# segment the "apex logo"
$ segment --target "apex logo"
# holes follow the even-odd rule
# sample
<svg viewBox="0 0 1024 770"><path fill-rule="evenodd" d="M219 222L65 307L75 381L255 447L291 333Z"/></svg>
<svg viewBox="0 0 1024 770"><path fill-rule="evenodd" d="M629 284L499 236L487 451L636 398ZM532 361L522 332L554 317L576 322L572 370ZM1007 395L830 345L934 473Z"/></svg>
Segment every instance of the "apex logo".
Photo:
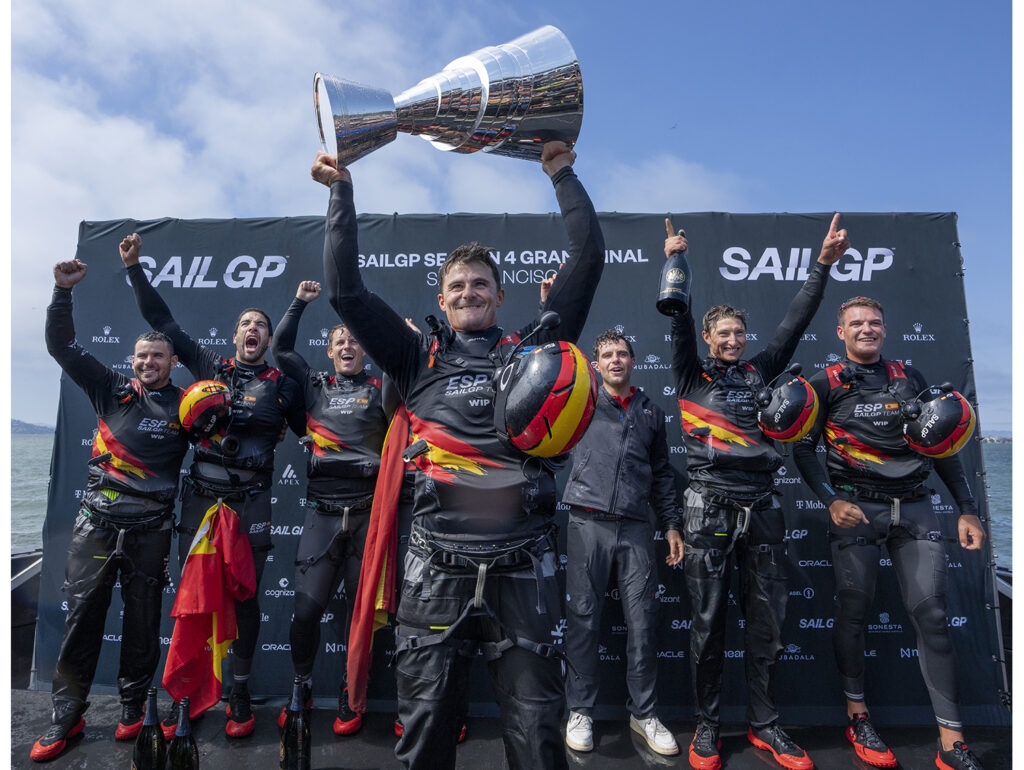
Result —
<svg viewBox="0 0 1024 770"><path fill-rule="evenodd" d="M298 476L292 465L289 463L285 468L279 480L279 484L284 485L298 485L299 483Z"/></svg>

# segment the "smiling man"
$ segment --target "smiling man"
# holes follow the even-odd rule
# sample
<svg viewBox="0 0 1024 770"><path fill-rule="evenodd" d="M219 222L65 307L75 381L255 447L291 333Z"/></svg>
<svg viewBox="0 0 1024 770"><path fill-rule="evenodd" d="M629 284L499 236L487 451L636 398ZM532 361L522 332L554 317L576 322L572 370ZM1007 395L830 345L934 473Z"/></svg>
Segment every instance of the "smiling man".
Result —
<svg viewBox="0 0 1024 770"><path fill-rule="evenodd" d="M257 308L247 308L239 315L234 330L235 357L227 358L195 341L175 320L165 302L149 282L139 260L142 239L135 233L123 239L119 248L142 315L152 328L167 335L173 342L179 358L197 380L216 379L231 388L231 415L223 441L204 440L195 446L192 465L185 481L178 540L179 562L184 565L193 537L206 511L220 498L236 511L252 548L258 586L271 544L271 490L275 447L283 437L286 421L298 435L305 435L303 396L296 382L265 362L273 331L268 314ZM236 602L238 638L232 645L232 667L233 683L225 732L230 737L245 737L255 729L248 683L260 625L259 590L250 599ZM176 725L177 704L162 722L169 740Z"/></svg>
<svg viewBox="0 0 1024 770"><path fill-rule="evenodd" d="M570 710L565 743L577 752L593 750L592 713L596 701L600 679L598 649L603 600L612 571L616 573L627 634L627 680L631 729L640 734L655 753L674 756L679 750L675 738L655 714L657 661L656 636L658 581L648 503L655 510L671 550L665 561L672 567L683 560L683 541L679 532L678 501L674 473L669 462L664 411L630 383L635 358L630 341L613 329L597 337L592 350L603 382L594 416L584 436L572 450L572 470L562 498L570 507L567 535L567 604L566 655L571 664L567 681L567 704Z"/></svg>
<svg viewBox="0 0 1024 770"><path fill-rule="evenodd" d="M312 369L294 348L299 321L307 305L321 296L321 285L314 281L301 281L293 301L278 326L272 354L287 375L303 386L306 415L307 479L306 514L296 554L294 612L289 635L294 672L303 682L306 703L311 698L314 663L320 639L320 622L331 596L344 581L347 613L341 620L345 650L356 596L381 453L389 422L382 399L382 382L364 372L364 350L343 324L329 329L327 355L333 367L333 374ZM362 726L362 715L351 710L343 680L333 730L337 735L352 735ZM279 725L286 714L282 709Z"/></svg>
<svg viewBox="0 0 1024 770"><path fill-rule="evenodd" d="M504 296L498 269L486 248L474 243L454 248L439 272L438 303L449 323L432 322L431 335L419 334L363 283L358 267L357 224L350 173L329 154L317 154L311 176L331 189L325 240L325 281L331 303L371 356L394 381L409 412L413 442L407 451L416 466L414 514L398 616L396 667L400 718L405 728L395 753L403 767L452 768L470 665L479 653L485 654L501 712L506 756L511 769L566 767L566 754L558 728L564 703L561 669L551 641L561 614L552 523L555 507L554 466L501 441L494 423L494 374L528 333L535 344L579 338L603 268L604 242L593 205L571 168L575 154L562 142L550 142L543 148L542 167L552 180L568 233L570 257L545 304L562 318L557 329L541 326L539 316L510 334L496 324Z"/></svg>
<svg viewBox="0 0 1024 770"><path fill-rule="evenodd" d="M672 317L672 360L684 434L689 484L685 494L685 575L693 613L691 632L691 666L698 723L689 751L690 765L699 770L715 770L721 766L719 751L719 710L729 589L734 560L740 571L740 601L746 622L744 634L748 703L748 738L757 748L767 750L784 767L803 770L814 766L803 750L781 729L773 695L774 668L782 650L781 633L787 595L784 514L773 493L772 473L782 465L780 453L758 427L756 395L786 369L823 296L830 268L849 247L846 230L837 230L839 214L834 215L817 261L768 345L748 361L742 359L746 349L746 315L727 305L714 306L704 315L702 335L711 355L702 361L698 355L694 322L689 309ZM676 234L667 219L666 258L688 248L683 230Z"/></svg>
<svg viewBox="0 0 1024 770"><path fill-rule="evenodd" d="M53 724L31 749L32 760L50 760L64 750L67 740L84 730L83 716L98 661L113 586L120 579L123 608L118 686L123 711L114 736L121 740L134 739L142 727L144 701L160 657L159 628L173 521L173 509L181 464L189 444L177 418L182 391L169 381L177 359L171 339L159 332L147 332L137 339L132 360L133 380L105 366L76 343L72 314L72 290L86 275L87 265L74 259L54 266L55 286L46 321L46 348L66 373L88 395L99 422L93 442L86 493L74 525L66 569L67 617L53 682Z"/></svg>
<svg viewBox="0 0 1024 770"><path fill-rule="evenodd" d="M795 446L794 455L803 478L829 510L831 551L837 593L833 646L846 700L849 722L846 735L860 759L877 767L897 767L897 760L871 724L865 697L865 630L873 599L883 542L892 561L900 591L916 632L919 662L940 731L936 766L942 770L980 770L982 764L964 744L954 654L946 620L947 558L938 520L926 485L933 467L952 494L960 510L957 541L966 550L980 550L986 537L959 458L954 455L934 460L914 451L904 438L905 410L929 390L922 374L911 366L881 358L886 332L884 309L876 300L858 296L842 304L838 312L837 336L845 345L845 360L817 373L811 380L821 404L814 428ZM827 474L817 457L816 446L825 437Z"/></svg>

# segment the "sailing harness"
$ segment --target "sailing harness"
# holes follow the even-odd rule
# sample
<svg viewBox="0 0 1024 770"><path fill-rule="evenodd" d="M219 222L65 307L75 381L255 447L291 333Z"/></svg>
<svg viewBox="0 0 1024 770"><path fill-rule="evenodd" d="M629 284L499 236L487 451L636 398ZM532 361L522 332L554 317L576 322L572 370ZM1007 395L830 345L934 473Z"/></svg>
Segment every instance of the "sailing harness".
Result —
<svg viewBox="0 0 1024 770"><path fill-rule="evenodd" d="M424 561L419 600L430 599L435 572L468 576L475 572L476 582L473 598L450 625L434 634L399 638L395 653L443 644L454 648L458 654L471 657L481 652L488 661L497 659L509 648L519 647L545 658L567 659L554 645L525 638L512 632L489 606L483 595L488 573L503 574L532 566L537 589L536 611L542 615L549 613L542 590L542 579L553 577L553 563L545 564L545 555L555 552L556 527L552 524L540 535L500 544L457 541L437 538L414 523L409 540L409 551ZM504 637L499 641L486 641L473 638L461 639L452 636L462 623L472 617L489 617L498 625Z"/></svg>
<svg viewBox="0 0 1024 770"><path fill-rule="evenodd" d="M690 488L700 496L704 505L705 518L709 507L736 513L735 523L730 532L715 533L719 536L726 536L730 539L724 548L708 547L704 549L704 561L709 574L722 574L729 555L734 551L737 542L747 534L753 512L764 510L772 507L775 490L769 490L755 497L743 500L721 494L702 482L691 482ZM750 549L769 554L778 548L780 544L761 543L751 544Z"/></svg>

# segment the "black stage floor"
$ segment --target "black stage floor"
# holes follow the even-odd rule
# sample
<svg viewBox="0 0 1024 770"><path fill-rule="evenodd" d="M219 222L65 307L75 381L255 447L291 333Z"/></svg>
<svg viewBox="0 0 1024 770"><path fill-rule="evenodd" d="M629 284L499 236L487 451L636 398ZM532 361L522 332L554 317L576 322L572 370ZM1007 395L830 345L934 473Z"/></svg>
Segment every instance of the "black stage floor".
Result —
<svg viewBox="0 0 1024 770"><path fill-rule="evenodd" d="M93 769L130 768L132 742L114 742L113 733L120 711L116 695L93 695L85 730L60 757L42 766L27 759L32 745L48 726L50 717L50 695L46 691L11 690L11 768ZM338 738L330 731L335 714L327 709L316 709L313 722L314 750L312 767L322 770L365 770L395 767L393 714L369 713L362 729L355 737ZM275 708L257 706L257 730L248 738L236 740L225 737L223 707L212 711L194 724L202 768L221 770L264 770L278 767L278 734ZM694 726L691 721L668 721L682 748L680 756L667 758L652 754L624 721L597 721L595 729L596 749L588 755L567 751L571 768L630 770L634 768L687 768L686 748ZM470 718L467 739L459 748L457 768L496 770L506 766L498 721L492 718ZM794 728L788 731L802 745L821 770L870 767L856 759L839 728ZM936 728L888 728L881 730L905 770L934 770ZM1005 770L1011 767L1011 728L975 728L967 730L973 751L979 756L987 770ZM726 770L779 767L766 754L748 745L742 725L724 730L722 756ZM170 704L161 700L162 710Z"/></svg>

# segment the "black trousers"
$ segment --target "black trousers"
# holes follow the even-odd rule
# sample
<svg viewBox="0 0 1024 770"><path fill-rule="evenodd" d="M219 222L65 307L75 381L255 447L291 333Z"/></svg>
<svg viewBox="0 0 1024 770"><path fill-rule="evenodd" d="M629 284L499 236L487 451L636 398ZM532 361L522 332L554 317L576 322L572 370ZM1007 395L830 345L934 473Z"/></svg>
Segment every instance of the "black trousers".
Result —
<svg viewBox="0 0 1024 770"><path fill-rule="evenodd" d="M751 511L747 533L733 540L742 512L734 506L711 503L691 487L685 492L686 510L684 569L693 615L690 633L691 665L697 718L715 725L719 723L726 621L730 585L734 563L739 569L739 603L744 619L744 659L748 693L747 720L752 727L766 726L779 719L774 697L774 677L777 660L783 649L781 634L787 598L787 560L784 540L785 524L782 511L773 499L770 507Z"/></svg>
<svg viewBox="0 0 1024 770"><path fill-rule="evenodd" d="M159 630L163 589L168 583L167 566L172 534L172 519L168 516L141 526L125 527L120 555L115 553L120 532L118 528L91 520L81 511L75 521L66 570L67 615L53 683L52 695L55 721L75 719L85 711L101 648L105 622L115 584L120 576L123 611L118 687L122 703L143 703L160 658Z"/></svg>
<svg viewBox="0 0 1024 770"><path fill-rule="evenodd" d="M320 622L330 597L344 582L346 614L341 620L346 649L353 608L355 602L370 514L369 507L350 513L347 522L343 515L319 513L311 507L307 512L296 555L294 612L290 630L291 655L296 675L305 676L311 675L320 639Z"/></svg>
<svg viewBox="0 0 1024 770"><path fill-rule="evenodd" d="M596 702L600 679L599 643L601 611L613 567L617 572L618 586L627 632L627 683L629 695L628 710L639 719L654 716L656 704L657 653L655 636L658 604L656 597L657 578L654 562L653 532L649 522L628 519L600 520L574 510L570 515L567 532L567 566L566 583L567 605L566 654L571 665L566 679L567 708L590 716Z"/></svg>
<svg viewBox="0 0 1024 770"><path fill-rule="evenodd" d="M256 594L248 600L235 602L238 637L231 647L234 659L243 659L241 665L246 668L250 665L257 646L260 623L259 588L265 567L267 555L272 546L270 535L271 509L271 489L265 489L251 493L243 493L239 499L226 499L224 503L238 514L241 528L245 531L252 549L257 586ZM190 549L194 535L208 509L217 502L217 498L194 486L186 479L183 488L178 548L179 564L183 565Z"/></svg>
<svg viewBox="0 0 1024 770"><path fill-rule="evenodd" d="M864 663L865 633L874 597L879 566L881 541L885 543L895 571L902 600L916 632L920 667L939 726L961 730L958 686L953 648L947 626L946 608L947 580L946 550L939 536L940 526L928 498L901 503L899 507L900 524L893 526L891 503L854 499L871 523L845 529L830 524L831 546L837 593L833 631L833 645L845 695L851 701L864 701Z"/></svg>
<svg viewBox="0 0 1024 770"><path fill-rule="evenodd" d="M432 567L412 549L407 556L398 616L396 668L399 715L405 729L395 751L402 768L454 768L457 737L467 700L468 672L480 649L488 658L488 670L500 710L506 759L511 770L568 767L559 725L564 707L562 667L558 659L521 646L551 644L561 615L553 549L541 558L541 580L533 567L486 575L482 599L485 606L456 623L473 599L477 585L477 570L443 571ZM449 642L418 646L419 641L454 626Z"/></svg>

